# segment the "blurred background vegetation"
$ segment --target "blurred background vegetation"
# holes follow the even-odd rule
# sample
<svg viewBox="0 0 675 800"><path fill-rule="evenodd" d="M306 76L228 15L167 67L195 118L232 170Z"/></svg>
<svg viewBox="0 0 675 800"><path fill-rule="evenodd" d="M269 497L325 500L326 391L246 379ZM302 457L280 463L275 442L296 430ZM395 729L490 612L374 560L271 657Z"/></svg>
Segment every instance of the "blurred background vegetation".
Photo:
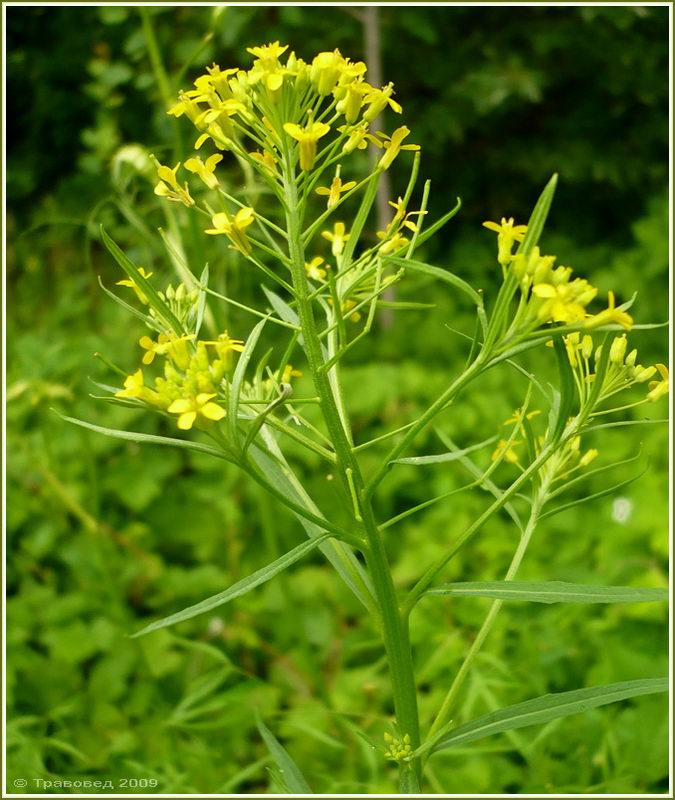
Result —
<svg viewBox="0 0 675 800"><path fill-rule="evenodd" d="M50 409L115 427L162 433L163 420L96 402L91 379L115 383L96 351L129 370L137 363L138 324L102 294L96 276L109 286L122 277L98 243L99 223L162 283L176 278L156 228L164 228L198 273L208 259L217 289L261 303L257 280L227 249L205 241L183 213L154 198L147 153L173 164L189 150L194 132L165 115L168 98L212 63L249 65L245 47L280 38L305 58L335 46L354 59L364 58L363 9L345 7L202 7L79 7L7 8L8 384L8 781L18 778L155 778L162 793L262 792L280 786L255 729L254 710L259 709L320 792L387 792L394 785L392 770L360 733L381 741L391 703L378 637L327 564L316 557L218 613L134 641L127 637L143 623L215 593L301 540L295 521L235 471L194 454L139 447L66 426ZM423 145L422 177L433 177L430 213L437 216L463 197L463 211L424 251L425 260L450 268L491 295L497 280L494 236L479 227L482 220L512 215L524 222L544 182L556 170L562 178L542 247L624 301L637 289L636 321L663 321L668 314L667 185L667 8L654 7L414 7L379 9L384 79L394 81L415 141ZM667 701L656 695L440 754L431 763L429 789L434 792L664 792L667 787ZM539 607L513 604L504 612L462 697L459 720L532 696L586 685L664 674L667 667L666 610L655 606ZM659 586L667 581L667 431L662 424L607 430L593 442L605 463L642 451L650 470L619 494L573 509L542 524L521 577ZM433 312L396 312L392 325L352 352L343 374L352 391L355 432L361 442L428 404L461 366L467 343L447 328L472 331L469 309L448 291L409 278L400 287L401 298L434 302ZM423 718L430 719L486 611L487 601L429 598L412 619ZM404 587L486 504L480 492L442 503L387 532L399 584ZM462 395L442 425L461 443L482 439L521 402L525 384L515 373L495 370ZM383 485L379 510L382 519L466 481L455 464L415 471L401 466ZM448 571L452 579L499 579L514 548L515 532L506 517L492 521ZM667 359L667 334L662 330L632 336L645 363ZM324 473L297 453L298 468L320 504L332 497ZM217 321L244 339L252 318L216 309ZM666 416L664 402L635 412L635 418ZM407 178L397 162L391 173L394 196ZM595 492L608 485L605 476L580 491ZM531 362L545 376L547 353ZM240 179L234 168L225 178L236 191Z"/></svg>

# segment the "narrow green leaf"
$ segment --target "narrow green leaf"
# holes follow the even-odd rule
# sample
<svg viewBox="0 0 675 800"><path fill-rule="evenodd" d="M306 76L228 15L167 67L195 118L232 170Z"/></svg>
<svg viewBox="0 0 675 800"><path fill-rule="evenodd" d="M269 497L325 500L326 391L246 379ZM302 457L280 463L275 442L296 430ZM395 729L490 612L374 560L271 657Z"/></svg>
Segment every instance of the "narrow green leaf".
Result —
<svg viewBox="0 0 675 800"><path fill-rule="evenodd" d="M585 495L575 500L556 507L542 514L539 518L541 520L555 515L571 508L577 505L585 503L609 495L613 495L619 490L634 482L643 476L648 470L648 465L642 472L632 477L599 491L590 495Z"/></svg>
<svg viewBox="0 0 675 800"><path fill-rule="evenodd" d="M272 432L266 426L262 426L261 435L267 447L277 460L273 460L254 443L250 447L249 456L272 485L286 496L296 501L312 513L321 516L321 512L307 492L304 486L287 463ZM364 568L350 547L342 541L332 538L320 546L321 552L331 563L345 583L364 606L372 613L378 615L377 607L370 579ZM308 536L313 539L323 533L323 529L313 522L304 517L297 515Z"/></svg>
<svg viewBox="0 0 675 800"><path fill-rule="evenodd" d="M443 585L430 590L428 594L437 595L470 596L507 600L516 600L550 604L562 602L569 603L636 603L668 600L668 590L664 588L648 588L638 587L586 585L555 581L530 582L512 581L486 581L484 582L461 582Z"/></svg>
<svg viewBox="0 0 675 800"><path fill-rule="evenodd" d="M280 772L288 794L313 794L312 790L295 762L278 740L265 724L259 718L257 724L261 735L272 757Z"/></svg>
<svg viewBox="0 0 675 800"><path fill-rule="evenodd" d="M149 305L171 330L178 334L185 334L183 326L147 279L142 276L138 268L126 255L105 231L104 227L100 226L101 237L105 246L126 274L132 279L147 298Z"/></svg>
<svg viewBox="0 0 675 800"><path fill-rule="evenodd" d="M149 317L123 300L107 288L105 287L99 275L98 277L98 282L101 288L107 296L108 296L129 313L146 323L147 325L150 321Z"/></svg>
<svg viewBox="0 0 675 800"><path fill-rule="evenodd" d="M314 550L331 535L324 534L302 543L271 563L234 584L226 590L149 625L131 636L135 638L189 619L212 610L231 601L247 593L258 586L266 582Z"/></svg>
<svg viewBox="0 0 675 800"><path fill-rule="evenodd" d="M458 197L455 206L420 234L416 243L418 247L431 237L458 213L462 205L461 199Z"/></svg>
<svg viewBox="0 0 675 800"><path fill-rule="evenodd" d="M496 441L499 436L493 436L488 439L466 448L437 455L408 457L397 459L390 463L419 466L440 463L445 463L457 460L461 460L463 456L469 453L480 449Z"/></svg>
<svg viewBox="0 0 675 800"><path fill-rule="evenodd" d="M558 176L555 173L551 178L542 192L533 210L527 225L527 231L525 236L519 247L517 252L527 256L538 243L542 233L550 209L557 185Z"/></svg>
<svg viewBox="0 0 675 800"><path fill-rule="evenodd" d="M239 357L236 368L233 375L228 400L228 424L231 440L236 443L238 434L237 427L237 418L241 391L247 367L249 363L256 345L267 319L262 319L254 328L248 338L245 346Z"/></svg>
<svg viewBox="0 0 675 800"><path fill-rule="evenodd" d="M297 313L278 295L263 285L262 286L263 291L273 309L282 320L299 328L300 322Z"/></svg>
<svg viewBox="0 0 675 800"><path fill-rule="evenodd" d="M449 731L447 726L434 737L417 750L416 754L429 750L436 751L478 740L495 734L528 726L541 724L608 704L638 696L668 691L668 677L635 680L546 695L507 707L483 716Z"/></svg>
<svg viewBox="0 0 675 800"><path fill-rule="evenodd" d="M214 456L226 460L230 459L224 451L206 444L187 440L115 429L96 425L82 420L56 413L64 420L76 425L110 437L134 442L142 444L154 444L177 447Z"/></svg>
<svg viewBox="0 0 675 800"><path fill-rule="evenodd" d="M475 305L482 307L483 301L481 295L477 292L465 281L447 270L414 260L407 260L403 258L395 256L389 256L382 259L384 262L388 262L408 270L421 273L450 284L461 291L469 297Z"/></svg>
<svg viewBox="0 0 675 800"><path fill-rule="evenodd" d="M554 338L553 343L558 365L560 386L560 397L555 420L552 431L551 442L557 442L560 438L571 415L576 395L576 389L571 365L568 357L566 348L561 338Z"/></svg>
<svg viewBox="0 0 675 800"><path fill-rule="evenodd" d="M203 322L206 305L207 292L209 277L209 266L207 262L202 272L199 281L199 297L196 322L195 325L195 337L199 334Z"/></svg>

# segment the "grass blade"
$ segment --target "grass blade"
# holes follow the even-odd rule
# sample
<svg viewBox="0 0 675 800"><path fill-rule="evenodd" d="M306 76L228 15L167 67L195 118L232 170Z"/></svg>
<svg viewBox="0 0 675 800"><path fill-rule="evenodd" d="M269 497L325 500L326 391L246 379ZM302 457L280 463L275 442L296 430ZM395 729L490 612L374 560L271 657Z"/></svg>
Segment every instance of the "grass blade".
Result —
<svg viewBox="0 0 675 800"><path fill-rule="evenodd" d="M242 596L258 586L266 582L317 548L331 534L323 534L313 539L305 541L271 563L234 584L226 590L149 625L131 636L135 638L178 623L187 620L225 604L238 597Z"/></svg>

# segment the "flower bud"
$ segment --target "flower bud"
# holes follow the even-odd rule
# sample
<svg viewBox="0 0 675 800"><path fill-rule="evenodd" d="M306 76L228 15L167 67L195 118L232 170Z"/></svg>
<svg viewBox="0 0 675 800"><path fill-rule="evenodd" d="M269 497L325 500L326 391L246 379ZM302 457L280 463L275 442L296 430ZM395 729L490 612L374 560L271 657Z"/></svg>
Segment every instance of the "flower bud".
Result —
<svg viewBox="0 0 675 800"><path fill-rule="evenodd" d="M598 456L599 452L597 449L590 449L581 457L579 464L581 467L585 467L589 464Z"/></svg>
<svg viewBox="0 0 675 800"><path fill-rule="evenodd" d="M656 368L652 366L650 367L643 367L642 365L638 365L635 369L635 375L634 379L636 383L640 384L645 382L651 379L656 373Z"/></svg>
<svg viewBox="0 0 675 800"><path fill-rule="evenodd" d="M625 359L625 365L629 367L633 367L635 365L638 353L637 349L633 349Z"/></svg>
<svg viewBox="0 0 675 800"><path fill-rule="evenodd" d="M593 345L592 337L589 335L585 335L582 340L581 349L583 358L587 360L591 357L592 353Z"/></svg>
<svg viewBox="0 0 675 800"><path fill-rule="evenodd" d="M610 352L610 361L616 365L622 365L627 346L626 336L623 335L614 339L611 345Z"/></svg>

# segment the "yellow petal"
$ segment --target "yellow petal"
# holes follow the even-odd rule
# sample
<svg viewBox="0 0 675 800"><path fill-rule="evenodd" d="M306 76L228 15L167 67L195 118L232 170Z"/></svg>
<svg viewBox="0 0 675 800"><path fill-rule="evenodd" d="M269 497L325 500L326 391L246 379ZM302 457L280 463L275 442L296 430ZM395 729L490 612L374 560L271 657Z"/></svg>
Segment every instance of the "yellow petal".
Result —
<svg viewBox="0 0 675 800"><path fill-rule="evenodd" d="M215 421L219 420L226 416L225 410L221 407L214 403L208 402L200 410L202 415L208 419Z"/></svg>
<svg viewBox="0 0 675 800"><path fill-rule="evenodd" d="M179 398L179 399L174 400L167 410L170 413L175 413L182 414L189 411L192 407L192 403L190 400L184 399Z"/></svg>
<svg viewBox="0 0 675 800"><path fill-rule="evenodd" d="M184 430L189 430L191 429L196 418L196 412L192 411L183 414L179 417L177 425L179 429Z"/></svg>

